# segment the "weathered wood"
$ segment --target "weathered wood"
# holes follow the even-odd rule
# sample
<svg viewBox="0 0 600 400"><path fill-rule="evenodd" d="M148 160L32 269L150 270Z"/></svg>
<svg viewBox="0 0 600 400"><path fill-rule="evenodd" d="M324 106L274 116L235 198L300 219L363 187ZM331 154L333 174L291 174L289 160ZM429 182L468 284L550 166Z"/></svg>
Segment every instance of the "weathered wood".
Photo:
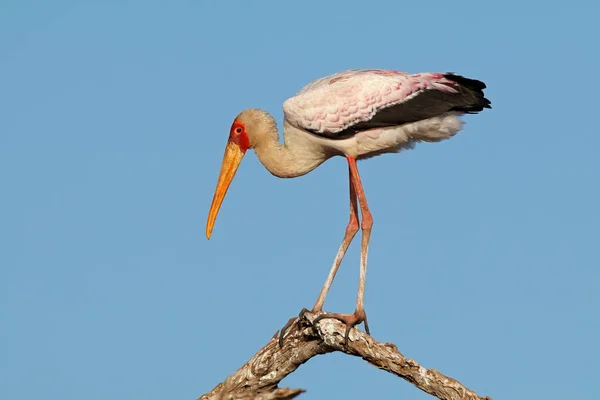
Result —
<svg viewBox="0 0 600 400"><path fill-rule="evenodd" d="M245 364L232 375L209 392L200 397L199 400L256 399L264 400L279 399L291 399L302 393L303 389L278 388L279 382L294 371L301 365L316 355L339 351L354 356L360 357L371 364L406 380L425 392L442 400L492 400L488 397L481 397L457 381L444 375L433 369L426 369L413 360L402 355L394 344L376 342L372 337L357 329L352 329L349 336L348 346L344 345L345 324L333 319L320 320L315 327L311 322L320 314L304 313L302 318L296 321L286 334L282 348L278 343L277 334Z"/></svg>

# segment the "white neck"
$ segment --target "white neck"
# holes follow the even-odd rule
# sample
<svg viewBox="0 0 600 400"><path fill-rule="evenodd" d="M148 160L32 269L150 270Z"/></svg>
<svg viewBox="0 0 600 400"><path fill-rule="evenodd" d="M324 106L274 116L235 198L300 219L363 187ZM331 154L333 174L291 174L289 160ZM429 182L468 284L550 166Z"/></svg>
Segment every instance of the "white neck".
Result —
<svg viewBox="0 0 600 400"><path fill-rule="evenodd" d="M274 175L281 178L291 178L300 176L306 174L314 169L328 158L323 148L310 140L310 133L304 132L284 121L285 141L283 145L279 142L279 135L276 126L268 134L264 135L264 139L257 143L254 149L258 158L268 171Z"/></svg>

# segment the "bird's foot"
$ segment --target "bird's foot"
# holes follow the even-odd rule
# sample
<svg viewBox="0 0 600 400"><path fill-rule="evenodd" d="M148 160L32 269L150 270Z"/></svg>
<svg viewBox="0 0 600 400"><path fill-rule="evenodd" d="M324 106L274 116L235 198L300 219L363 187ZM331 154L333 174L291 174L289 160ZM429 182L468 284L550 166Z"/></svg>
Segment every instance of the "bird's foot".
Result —
<svg viewBox="0 0 600 400"><path fill-rule="evenodd" d="M283 347L284 337L284 336L289 329L295 324L303 318L305 313L310 311L308 309L304 308L303 308L299 314L298 317L293 317L288 320L288 321L280 331L279 336L278 342L280 347Z"/></svg>
<svg viewBox="0 0 600 400"><path fill-rule="evenodd" d="M362 322L364 322L365 329L366 333L370 335L366 314L363 310L357 310L352 314L343 314L325 313L320 315L312 321L313 325L316 325L321 320L330 318L335 319L346 324L346 329L344 337L344 345L347 346L348 342L349 333L352 328Z"/></svg>
<svg viewBox="0 0 600 400"><path fill-rule="evenodd" d="M348 342L349 333L352 328L361 323L364 322L365 329L366 333L370 335L370 332L367 320L366 313L362 310L357 310L352 314L324 313L315 318L312 322L312 325L316 325L320 320L331 318L342 322L347 325L344 337L344 345L347 346ZM296 324L304 318L305 313L309 312L314 313L319 311L314 310L310 311L304 307L297 317L290 318L288 321L280 331L278 341L280 347L283 347L284 337L291 327Z"/></svg>

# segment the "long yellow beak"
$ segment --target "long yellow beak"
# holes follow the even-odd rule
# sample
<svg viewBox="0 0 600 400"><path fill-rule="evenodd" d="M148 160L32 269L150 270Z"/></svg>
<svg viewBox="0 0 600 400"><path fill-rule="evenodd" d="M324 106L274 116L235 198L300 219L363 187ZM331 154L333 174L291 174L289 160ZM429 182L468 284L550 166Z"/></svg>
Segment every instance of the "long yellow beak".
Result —
<svg viewBox="0 0 600 400"><path fill-rule="evenodd" d="M232 141L229 141L226 147L218 180L211 206L209 211L206 229L206 233L207 239L210 239L214 224L221 205L231 182L236 173L237 170L245 153L240 147L240 146Z"/></svg>

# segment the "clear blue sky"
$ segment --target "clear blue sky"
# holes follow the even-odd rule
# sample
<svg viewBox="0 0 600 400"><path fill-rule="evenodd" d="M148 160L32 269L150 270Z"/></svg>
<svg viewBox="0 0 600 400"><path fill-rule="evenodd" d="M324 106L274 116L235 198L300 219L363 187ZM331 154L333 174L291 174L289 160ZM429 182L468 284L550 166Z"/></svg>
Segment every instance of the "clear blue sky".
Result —
<svg viewBox="0 0 600 400"><path fill-rule="evenodd" d="M366 308L374 338L395 343L405 355L461 381L474 390L497 399L582 399L597 396L600 325L600 217L599 51L598 2L427 2L301 1L291 6L281 2L153 1L1 1L0 14L0 399L193 399L212 388L254 354L286 320L314 302L342 238L348 215L346 166L343 158L332 159L307 176L286 181L271 176L251 153L246 157L225 201L210 242L204 236L205 222L232 118L245 107L266 108L281 122L283 101L313 79L348 68L387 68L408 71L451 71L486 81L494 109L466 119L465 129L452 140L358 163L375 221L369 257ZM334 354L314 358L282 383L309 389L302 399L341 398L430 398L411 385L349 356ZM357 291L359 241L351 247L326 304L327 311L352 312Z"/></svg>

